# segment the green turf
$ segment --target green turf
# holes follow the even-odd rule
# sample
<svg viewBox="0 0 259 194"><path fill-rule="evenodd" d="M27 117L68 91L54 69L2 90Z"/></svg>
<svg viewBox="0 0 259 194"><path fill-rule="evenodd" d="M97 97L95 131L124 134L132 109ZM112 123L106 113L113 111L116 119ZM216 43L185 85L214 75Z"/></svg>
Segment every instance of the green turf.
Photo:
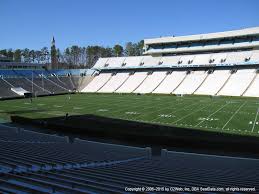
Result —
<svg viewBox="0 0 259 194"><path fill-rule="evenodd" d="M0 121L8 120L9 115L18 115L33 118L43 118L60 116L64 116L67 112L71 115L82 114L94 114L104 116L145 122L154 123L207 130L237 134L259 136L259 114L257 114L259 109L259 99L255 98L240 98L220 97L214 98L199 96L188 96L180 97L165 95L130 95L108 94L77 94L72 96L67 95L44 97L34 99L32 105L28 99L20 99L16 100L0 101Z"/></svg>

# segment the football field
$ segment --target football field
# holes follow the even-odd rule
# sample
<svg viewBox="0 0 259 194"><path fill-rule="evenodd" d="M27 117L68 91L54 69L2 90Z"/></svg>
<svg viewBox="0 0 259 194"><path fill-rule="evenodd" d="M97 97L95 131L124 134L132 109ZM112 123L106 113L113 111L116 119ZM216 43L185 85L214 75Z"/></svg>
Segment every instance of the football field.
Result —
<svg viewBox="0 0 259 194"><path fill-rule="evenodd" d="M0 122L8 121L10 115L17 115L32 118L45 118L63 116L67 113L70 115L93 114L108 117L152 123L190 128L194 128L204 130L210 130L222 133L231 133L256 136L259 136L259 99L255 98L218 97L196 96L186 96L180 97L169 95L138 95L100 94L76 94L72 95L66 95L43 97L34 98L32 103L27 99L18 99L14 100L0 101Z"/></svg>

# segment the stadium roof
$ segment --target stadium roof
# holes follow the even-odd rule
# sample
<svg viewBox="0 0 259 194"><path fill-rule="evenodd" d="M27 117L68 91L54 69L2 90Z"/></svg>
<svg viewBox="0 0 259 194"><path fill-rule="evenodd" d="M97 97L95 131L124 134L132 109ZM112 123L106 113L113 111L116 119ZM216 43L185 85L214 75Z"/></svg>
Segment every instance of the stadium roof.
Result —
<svg viewBox="0 0 259 194"><path fill-rule="evenodd" d="M176 36L178 37L172 36L165 37L146 39L144 40L145 44L150 44L167 43L171 43L193 41L209 40L215 39L232 38L236 37L253 36L259 35L259 27L254 27L252 28L247 28L239 30L228 31L222 32L213 33L201 34L194 35L180 36Z"/></svg>

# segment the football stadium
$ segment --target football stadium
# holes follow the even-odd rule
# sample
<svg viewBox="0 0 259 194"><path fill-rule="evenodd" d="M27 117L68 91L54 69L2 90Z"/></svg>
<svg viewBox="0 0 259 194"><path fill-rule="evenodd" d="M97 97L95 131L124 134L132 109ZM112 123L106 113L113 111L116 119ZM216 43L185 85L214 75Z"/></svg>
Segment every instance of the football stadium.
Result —
<svg viewBox="0 0 259 194"><path fill-rule="evenodd" d="M116 45L119 52L111 54L109 49L100 46L82 47L71 46L62 52L56 48L56 43L53 35L50 52L46 46L41 50L0 50L0 193L7 194L75 194L88 193L92 194L129 193L259 193L259 27L247 27L233 30L198 33L193 34L188 31L181 35L175 35L145 38L139 43L130 43L125 47L138 48L132 54L120 52L120 45ZM79 57L80 49L86 54ZM35 39L41 38L40 32ZM94 54L99 48L101 53ZM41 28L42 34L47 33ZM30 37L32 43L35 37Z"/></svg>
<svg viewBox="0 0 259 194"><path fill-rule="evenodd" d="M150 193L168 191L183 192L182 187L201 188L213 187L216 192L227 187L247 187L251 189L258 188L259 164L258 159L191 153L179 151L167 151L166 146L173 147L200 148L205 146L209 150L230 150L242 153L242 151L258 153L259 119L259 79L258 75L259 53L259 27L225 32L174 37L164 37L144 40L144 56L100 58L91 69L57 70L47 70L42 67L26 67L26 64L18 64L23 67L14 69L9 67L10 63L6 62L1 63L0 106L1 123L11 123L1 125L0 191L5 193L93 193L146 192ZM141 146L122 145L91 141L80 138L80 135L98 138L131 142ZM53 133L47 133L31 130L35 128L48 129ZM153 152L152 145L157 145L161 147L159 154ZM66 133L73 133L75 138L70 138ZM199 170L200 175L196 176Z"/></svg>

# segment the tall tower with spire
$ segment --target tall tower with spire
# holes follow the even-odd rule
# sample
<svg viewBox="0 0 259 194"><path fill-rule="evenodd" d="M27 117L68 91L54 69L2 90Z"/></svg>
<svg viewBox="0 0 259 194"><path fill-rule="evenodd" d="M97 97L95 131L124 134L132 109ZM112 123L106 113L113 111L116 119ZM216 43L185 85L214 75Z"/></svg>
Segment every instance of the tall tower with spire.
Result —
<svg viewBox="0 0 259 194"><path fill-rule="evenodd" d="M53 36L51 44L51 64L50 68L53 69L57 69L58 67L57 52L55 44L55 40L54 36Z"/></svg>

